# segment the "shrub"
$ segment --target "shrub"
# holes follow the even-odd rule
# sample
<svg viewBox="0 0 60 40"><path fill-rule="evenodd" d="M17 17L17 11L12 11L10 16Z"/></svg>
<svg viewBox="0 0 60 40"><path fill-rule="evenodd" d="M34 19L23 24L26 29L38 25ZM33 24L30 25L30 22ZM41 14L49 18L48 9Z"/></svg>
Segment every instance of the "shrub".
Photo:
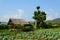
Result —
<svg viewBox="0 0 60 40"><path fill-rule="evenodd" d="M23 29L24 27L24 25L21 25L17 24L19 25L15 25L13 26L17 29Z"/></svg>
<svg viewBox="0 0 60 40"><path fill-rule="evenodd" d="M27 31L33 31L33 30L32 26L25 26L23 29L23 31L29 32Z"/></svg>
<svg viewBox="0 0 60 40"><path fill-rule="evenodd" d="M13 25L7 25L8 27L8 29L13 28Z"/></svg>
<svg viewBox="0 0 60 40"><path fill-rule="evenodd" d="M48 28L53 28L52 23L49 23L47 24Z"/></svg>
<svg viewBox="0 0 60 40"><path fill-rule="evenodd" d="M37 26L38 29L43 28L48 28L47 24L45 22L41 22L39 23L38 24L38 28Z"/></svg>
<svg viewBox="0 0 60 40"><path fill-rule="evenodd" d="M2 24L0 24L0 29L8 29L8 25Z"/></svg>

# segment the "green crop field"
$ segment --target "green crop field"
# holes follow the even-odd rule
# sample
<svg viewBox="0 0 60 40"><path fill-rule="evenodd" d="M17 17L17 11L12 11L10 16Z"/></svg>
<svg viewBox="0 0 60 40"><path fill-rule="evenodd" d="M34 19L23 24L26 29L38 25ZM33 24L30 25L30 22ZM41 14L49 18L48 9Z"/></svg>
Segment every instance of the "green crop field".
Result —
<svg viewBox="0 0 60 40"><path fill-rule="evenodd" d="M4 30L0 30L0 40L60 40L60 28L55 28L53 29L39 29L34 31L26 32L20 32L22 33L18 32L20 33L16 32L8 32L8 30L4 31L6 30L2 31Z"/></svg>

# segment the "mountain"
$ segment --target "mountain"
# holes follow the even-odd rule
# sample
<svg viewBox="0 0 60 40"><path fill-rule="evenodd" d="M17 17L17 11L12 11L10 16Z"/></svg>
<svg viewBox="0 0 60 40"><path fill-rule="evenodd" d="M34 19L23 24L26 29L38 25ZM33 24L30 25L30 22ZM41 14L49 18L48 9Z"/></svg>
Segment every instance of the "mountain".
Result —
<svg viewBox="0 0 60 40"><path fill-rule="evenodd" d="M60 18L58 18L51 20L47 20L46 23L58 24L60 24Z"/></svg>

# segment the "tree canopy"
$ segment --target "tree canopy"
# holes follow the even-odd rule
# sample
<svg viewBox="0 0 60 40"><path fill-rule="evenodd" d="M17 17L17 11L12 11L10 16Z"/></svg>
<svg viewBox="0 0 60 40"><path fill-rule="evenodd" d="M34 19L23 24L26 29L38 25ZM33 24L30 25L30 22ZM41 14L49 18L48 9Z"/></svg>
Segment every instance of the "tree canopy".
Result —
<svg viewBox="0 0 60 40"><path fill-rule="evenodd" d="M34 25L35 28L46 20L46 13L45 12L40 10L40 6L38 6L36 7L37 11L34 11L34 14L33 18L35 21L35 27Z"/></svg>

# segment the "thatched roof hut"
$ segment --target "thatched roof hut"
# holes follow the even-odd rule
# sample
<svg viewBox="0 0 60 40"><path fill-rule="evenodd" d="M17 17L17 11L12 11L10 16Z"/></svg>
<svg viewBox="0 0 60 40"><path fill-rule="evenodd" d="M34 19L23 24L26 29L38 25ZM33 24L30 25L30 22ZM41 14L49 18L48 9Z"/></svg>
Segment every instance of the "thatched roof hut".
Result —
<svg viewBox="0 0 60 40"><path fill-rule="evenodd" d="M9 19L8 24L21 24L19 25L30 24L28 22L23 19Z"/></svg>

